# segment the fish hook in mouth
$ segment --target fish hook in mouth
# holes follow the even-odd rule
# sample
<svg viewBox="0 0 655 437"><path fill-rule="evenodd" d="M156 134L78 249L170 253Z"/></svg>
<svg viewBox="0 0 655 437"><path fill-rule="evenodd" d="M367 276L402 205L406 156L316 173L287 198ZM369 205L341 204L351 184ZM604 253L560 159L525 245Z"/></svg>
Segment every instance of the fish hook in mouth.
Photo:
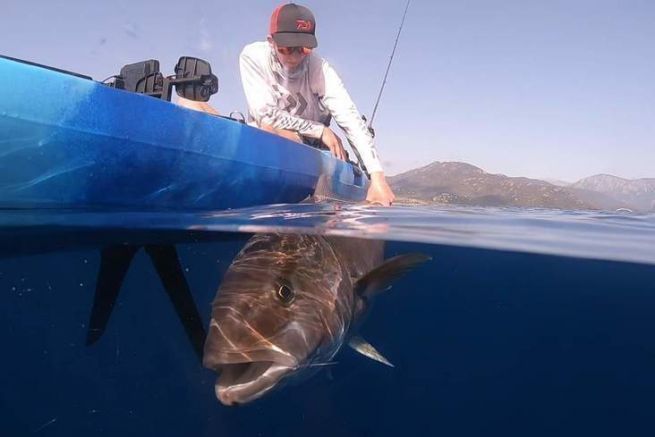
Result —
<svg viewBox="0 0 655 437"><path fill-rule="evenodd" d="M227 406L237 405L249 402L262 396L276 386L288 374L294 371L295 367L284 365L271 361L256 361L250 362L227 364L220 365L216 370L221 372L215 384L215 390L216 396L221 403Z"/></svg>

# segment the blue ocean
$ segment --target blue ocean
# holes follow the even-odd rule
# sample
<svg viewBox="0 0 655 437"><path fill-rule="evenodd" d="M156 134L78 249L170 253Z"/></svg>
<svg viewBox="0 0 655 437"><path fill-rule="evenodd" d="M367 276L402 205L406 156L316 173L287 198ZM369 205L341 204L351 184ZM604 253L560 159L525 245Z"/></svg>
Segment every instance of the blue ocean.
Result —
<svg viewBox="0 0 655 437"><path fill-rule="evenodd" d="M328 203L273 206L215 212L178 212L7 210L0 211L0 436L106 436L129 435L184 436L298 436L499 435L508 436L653 435L655 388L655 215L590 211L399 206L390 208ZM205 326L209 323L211 305L226 269L254 233L297 233L384 240L386 258L419 251L432 259L405 274L376 299L360 331L395 367L384 366L344 346L331 363L311 378L270 393L254 402L230 408L219 403L214 393L215 373L203 367L150 258L142 246L159 245L175 248L182 271ZM103 247L130 246L136 249L104 333L92 346L86 342Z"/></svg>

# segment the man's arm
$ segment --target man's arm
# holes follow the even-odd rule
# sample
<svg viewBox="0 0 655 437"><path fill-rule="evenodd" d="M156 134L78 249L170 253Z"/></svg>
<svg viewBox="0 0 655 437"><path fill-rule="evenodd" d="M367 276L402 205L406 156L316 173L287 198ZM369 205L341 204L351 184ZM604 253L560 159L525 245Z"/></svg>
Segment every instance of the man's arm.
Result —
<svg viewBox="0 0 655 437"><path fill-rule="evenodd" d="M215 115L220 115L218 111L214 108L207 102L200 102L187 99L178 96L177 104L180 106L199 111L204 112Z"/></svg>
<svg viewBox="0 0 655 437"><path fill-rule="evenodd" d="M365 123L340 78L335 71L327 62L323 61L322 65L325 87L323 99L323 103L358 153L369 173L382 171L382 167L376 152L373 138L367 128Z"/></svg>
<svg viewBox="0 0 655 437"><path fill-rule="evenodd" d="M334 118L338 125L342 128L351 144L356 150L371 177L371 183L367 195L367 201L374 203L379 203L386 206L390 205L395 199L393 192L387 183L375 146L373 138L339 76L327 62L323 62L323 71L325 82L325 91L323 99L323 103Z"/></svg>

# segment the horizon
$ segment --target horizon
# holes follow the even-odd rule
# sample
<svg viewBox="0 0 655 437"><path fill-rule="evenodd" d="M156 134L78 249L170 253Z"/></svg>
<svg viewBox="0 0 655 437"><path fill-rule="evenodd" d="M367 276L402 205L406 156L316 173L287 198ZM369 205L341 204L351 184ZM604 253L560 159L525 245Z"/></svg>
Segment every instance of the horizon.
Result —
<svg viewBox="0 0 655 437"><path fill-rule="evenodd" d="M654 178L655 155L655 44L655 2L594 0L539 2L512 0L491 3L480 0L427 2L412 1L375 121L377 147L387 175L392 176L434 161L458 161L470 163L491 173L551 180L576 181L595 174L609 174L626 179ZM238 54L245 44L265 38L271 11L281 2L265 0L247 3L188 1L182 10L178 2L146 0L133 4L126 0L99 3L76 0L59 4L43 0L27 0L6 5L0 18L5 37L0 42L0 53L92 76L97 81L117 73L124 64L152 58L160 60L164 74L170 74L179 56L196 56L208 60L219 79L219 92L209 102L223 114L247 110L238 72ZM369 117L386 69L406 1L336 1L328 3L313 1L298 2L311 8L317 17L318 52L336 68L359 110Z"/></svg>

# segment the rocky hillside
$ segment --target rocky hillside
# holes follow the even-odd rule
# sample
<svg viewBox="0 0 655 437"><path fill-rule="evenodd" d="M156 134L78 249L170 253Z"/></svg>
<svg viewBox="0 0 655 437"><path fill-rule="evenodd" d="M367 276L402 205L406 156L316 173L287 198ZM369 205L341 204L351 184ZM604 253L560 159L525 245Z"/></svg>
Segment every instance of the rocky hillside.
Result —
<svg viewBox="0 0 655 437"><path fill-rule="evenodd" d="M655 211L655 178L631 180L605 174L600 174L585 178L571 185L571 188L586 190L605 195L627 204L634 209L648 211Z"/></svg>
<svg viewBox="0 0 655 437"><path fill-rule="evenodd" d="M570 188L558 186L540 180L486 173L484 170L469 164L458 162L435 162L424 167L409 171L389 178L390 183L398 197L414 199L425 202L486 206L539 207L561 209L615 209L628 206L623 202L599 192L587 190L581 187Z"/></svg>

